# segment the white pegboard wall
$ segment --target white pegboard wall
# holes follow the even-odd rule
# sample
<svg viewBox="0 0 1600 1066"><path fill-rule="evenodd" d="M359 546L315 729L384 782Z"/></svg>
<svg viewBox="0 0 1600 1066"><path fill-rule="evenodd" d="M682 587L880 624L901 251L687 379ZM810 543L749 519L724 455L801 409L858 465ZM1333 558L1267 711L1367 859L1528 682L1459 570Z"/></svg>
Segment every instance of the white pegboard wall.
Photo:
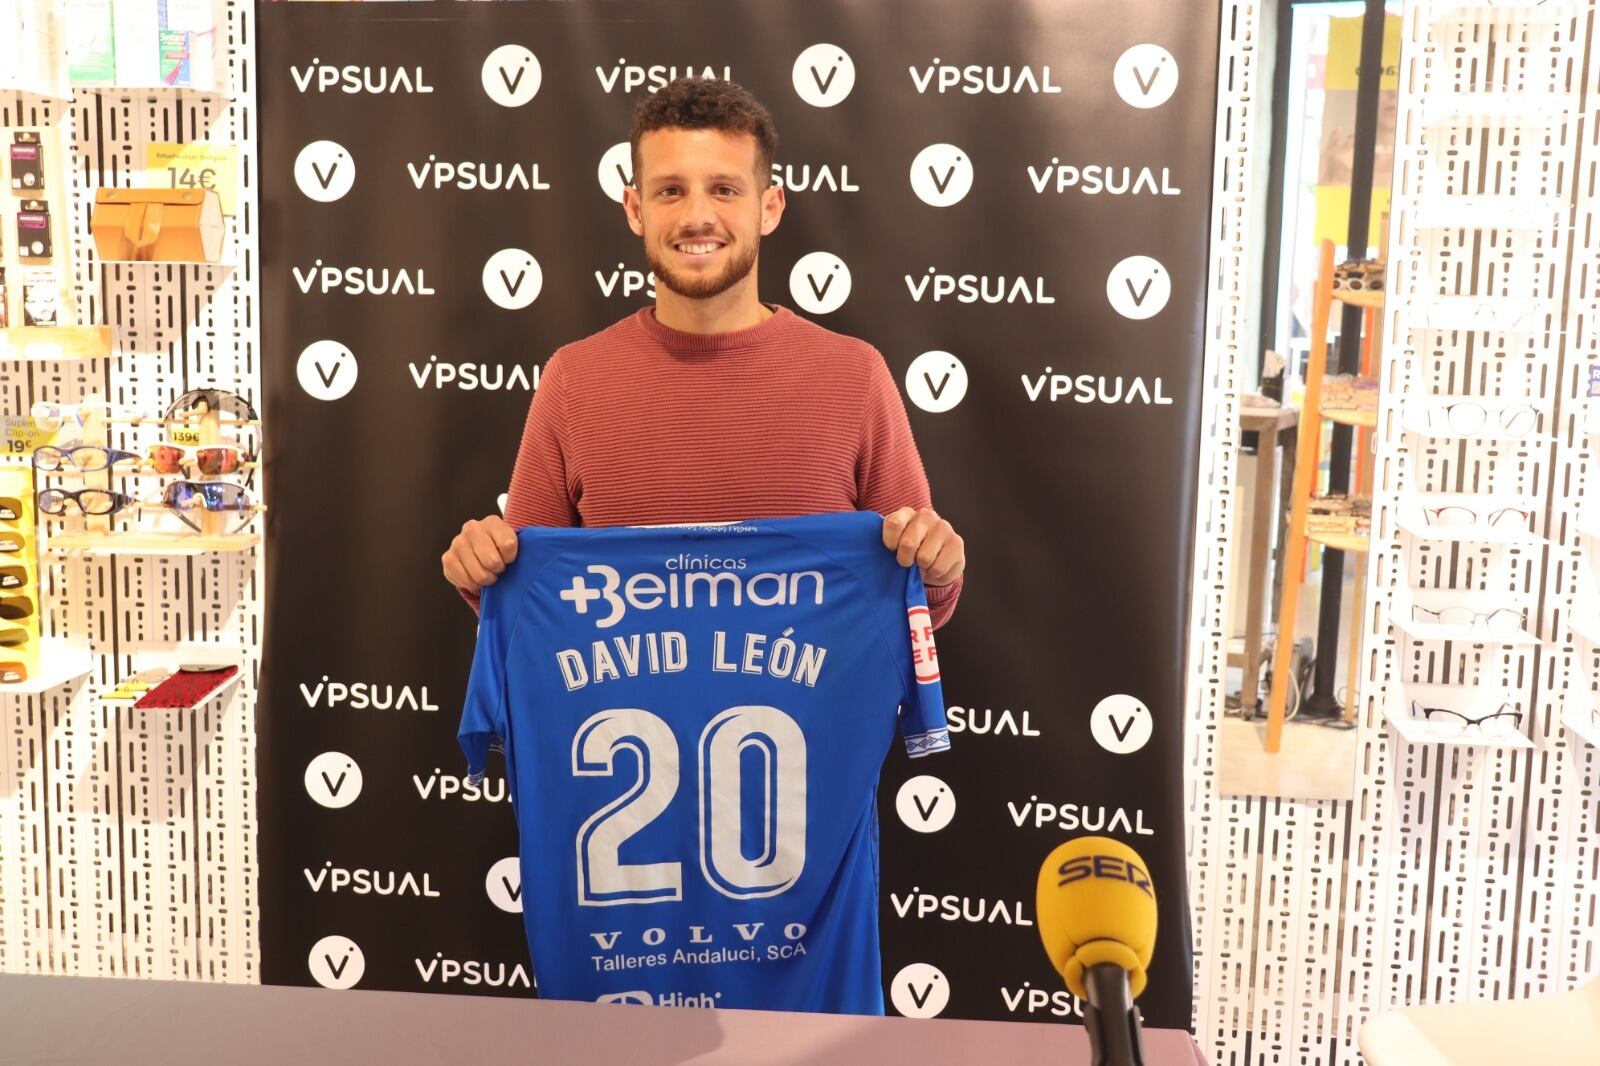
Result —
<svg viewBox="0 0 1600 1066"><path fill-rule="evenodd" d="M78 556L42 560L46 633L88 643L95 653L89 678L39 696L0 695L0 972L43 972L246 982L257 981L253 719L260 635L261 555L251 552L190 556ZM153 416L187 388L217 385L259 400L253 117L251 5L235 1L226 6L224 92L80 90L70 103L22 94L0 96L0 125L60 125L71 147L72 219L79 322L114 324L118 358L86 362L0 364L0 394L6 413L24 413L36 399L71 402L93 393ZM88 225L95 187L137 185L148 144L157 141L238 144L241 155L241 196L237 214L229 218L224 267L101 264L93 254ZM154 714L100 706L94 692L147 663L146 655L178 642L212 644L244 653L242 683L193 711ZM112 426L111 445L138 451L155 439L150 427ZM151 494L155 481L141 481L137 495Z"/></svg>
<svg viewBox="0 0 1600 1066"><path fill-rule="evenodd" d="M1406 5L1399 113L1372 553L1364 613L1356 779L1351 803L1223 797L1216 792L1215 732L1221 705L1221 555L1226 551L1236 423L1205 441L1197 561L1197 613L1190 732L1190 873L1197 956L1196 1033L1215 1064L1359 1063L1355 1032L1372 1015L1403 1004L1509 998L1569 989L1600 970L1600 755L1559 723L1567 690L1596 691L1600 652L1570 629L1575 604L1600 542L1578 529L1599 530L1597 438L1587 433L1589 368L1600 364L1596 326L1600 72L1592 3L1551 1L1539 7L1446 1ZM1533 751L1409 744L1384 724L1385 704L1419 683L1496 687L1521 711ZM1538 542L1516 546L1428 543L1398 529L1397 516L1421 492L1489 493L1531 499ZM1538 646L1521 648L1414 640L1390 623L1415 589L1525 604ZM1428 396L1504 396L1539 411L1538 438L1489 442L1411 434L1402 419ZM1242 150L1231 109L1249 104L1254 83L1229 82L1229 56L1251 75L1248 7L1226 5L1218 162ZM1234 406L1233 372L1208 355L1208 428ZM1208 316L1213 345L1240 313L1225 279L1214 277ZM1213 239L1217 264L1239 239ZM1218 345L1216 360L1253 353ZM1231 196L1263 196L1264 190L1230 188Z"/></svg>

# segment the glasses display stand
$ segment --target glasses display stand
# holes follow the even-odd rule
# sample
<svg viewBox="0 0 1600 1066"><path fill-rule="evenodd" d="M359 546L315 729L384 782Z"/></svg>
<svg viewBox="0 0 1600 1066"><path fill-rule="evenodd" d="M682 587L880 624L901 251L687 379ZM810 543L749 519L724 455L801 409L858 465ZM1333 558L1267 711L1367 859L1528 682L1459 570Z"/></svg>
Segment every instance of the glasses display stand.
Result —
<svg viewBox="0 0 1600 1066"><path fill-rule="evenodd" d="M109 516L68 517L61 530L48 538L47 550L96 554L188 555L242 551L260 544L260 533L247 531L229 532L230 514L195 507L198 531L111 529ZM95 439L105 441L105 421L138 425L153 422L163 425L177 443L205 446L226 444L222 426L259 426L259 420L223 419L220 414L201 405L197 411L174 419L113 418L106 420L95 417L85 427L86 439L91 428L99 428ZM223 480L219 476L197 474L191 479L204 482ZM256 504L253 512L265 512L265 504Z"/></svg>
<svg viewBox="0 0 1600 1066"><path fill-rule="evenodd" d="M1505 701L1506 693L1484 687L1394 684L1385 707L1385 717L1399 735L1410 743L1480 747L1533 748L1533 742L1508 718L1497 718L1479 725L1470 722L1478 716L1493 714ZM1464 717L1446 714L1434 720L1410 713L1408 700L1457 712Z"/></svg>

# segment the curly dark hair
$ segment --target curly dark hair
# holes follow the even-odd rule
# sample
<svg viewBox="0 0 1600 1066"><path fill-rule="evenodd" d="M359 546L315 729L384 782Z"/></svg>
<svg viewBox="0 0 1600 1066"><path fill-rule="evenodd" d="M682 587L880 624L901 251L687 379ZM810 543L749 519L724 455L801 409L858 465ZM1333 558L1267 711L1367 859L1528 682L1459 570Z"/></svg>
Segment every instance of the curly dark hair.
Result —
<svg viewBox="0 0 1600 1066"><path fill-rule="evenodd" d="M735 82L711 78L681 77L672 81L654 93L643 96L635 106L631 138L633 171L636 176L640 169L639 141L644 133L664 128L712 129L733 133L742 132L752 134L757 144L757 186L763 188L770 184L771 169L778 142L778 135L771 114L748 90Z"/></svg>

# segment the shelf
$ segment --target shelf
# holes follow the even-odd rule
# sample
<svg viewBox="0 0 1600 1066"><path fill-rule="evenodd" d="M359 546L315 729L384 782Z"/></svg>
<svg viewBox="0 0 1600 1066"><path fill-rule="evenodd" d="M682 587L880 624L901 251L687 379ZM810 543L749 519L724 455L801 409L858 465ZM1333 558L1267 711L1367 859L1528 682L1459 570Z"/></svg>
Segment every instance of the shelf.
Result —
<svg viewBox="0 0 1600 1066"><path fill-rule="evenodd" d="M1591 608L1580 611L1575 611L1569 619L1569 628L1573 634L1600 649L1600 619Z"/></svg>
<svg viewBox="0 0 1600 1066"><path fill-rule="evenodd" d="M1417 537L1434 542L1454 542L1476 544L1516 544L1533 542L1540 539L1522 527L1510 532L1491 527L1477 526L1446 526L1427 523L1426 518L1404 515L1395 522L1398 528Z"/></svg>
<svg viewBox="0 0 1600 1066"><path fill-rule="evenodd" d="M1552 228L1559 224L1560 216L1568 206L1564 200L1548 197L1486 196L1448 196L1412 203L1413 224L1420 229L1520 229L1535 230Z"/></svg>
<svg viewBox="0 0 1600 1066"><path fill-rule="evenodd" d="M72 101L72 95L70 88L65 94L41 84L31 82L24 84L20 80L10 77L0 78L0 92L16 92L28 94L51 100L64 101Z"/></svg>
<svg viewBox="0 0 1600 1066"><path fill-rule="evenodd" d="M1370 536L1358 534L1315 533L1308 531L1305 537L1310 541L1337 550L1360 553L1367 553L1370 549Z"/></svg>
<svg viewBox="0 0 1600 1066"><path fill-rule="evenodd" d="M244 654L241 646L184 642L146 648L134 651L132 655L133 666L128 675L159 667L176 671L180 665L186 663L230 665L238 668L232 677L197 703L184 707L135 709L131 703L119 700L103 705L124 708L136 714L162 714L194 709L228 693L244 676Z"/></svg>
<svg viewBox="0 0 1600 1066"><path fill-rule="evenodd" d="M1413 408L1404 412L1401 419L1402 429L1421 436L1439 439L1452 439L1505 442L1523 445L1542 445L1551 443L1550 437L1542 434L1532 433L1521 436L1512 436L1496 426L1492 426L1487 420L1483 429L1473 433L1460 433L1446 426L1440 428L1429 424L1425 412ZM1437 396L1434 400L1448 400L1457 398ZM1480 402L1475 398L1470 398L1471 402ZM1464 402L1469 398L1461 397Z"/></svg>
<svg viewBox="0 0 1600 1066"><path fill-rule="evenodd" d="M1567 729L1591 746L1600 748L1600 721L1592 712L1592 693L1584 693L1580 699L1574 702L1564 702L1562 720Z"/></svg>
<svg viewBox="0 0 1600 1066"><path fill-rule="evenodd" d="M102 94L109 95L149 93L153 96L180 93L188 93L195 96L226 98L228 94L226 89L173 85L168 85L163 83L149 84L111 84L74 82L72 85L74 92Z"/></svg>
<svg viewBox="0 0 1600 1066"><path fill-rule="evenodd" d="M0 361L40 361L97 359L113 355L114 341L112 326L66 326L44 327L0 327Z"/></svg>
<svg viewBox="0 0 1600 1066"><path fill-rule="evenodd" d="M1437 4L1428 10L1427 17L1430 25L1435 25L1492 20L1515 23L1519 25L1552 25L1589 8L1589 0L1553 0L1543 3L1533 0L1510 2L1506 0L1456 0Z"/></svg>
<svg viewBox="0 0 1600 1066"><path fill-rule="evenodd" d="M1332 293L1333 298L1337 301L1364 308L1383 308L1385 299L1385 292L1381 290L1359 290L1355 291L1334 289Z"/></svg>
<svg viewBox="0 0 1600 1066"><path fill-rule="evenodd" d="M1412 621L1403 617L1404 610L1397 610L1391 614L1391 624L1397 629L1416 640L1446 642L1509 647L1527 647L1540 645L1542 641L1525 631L1520 630L1513 634L1501 636L1490 633L1480 625L1476 625L1464 635L1458 633L1455 628L1438 623L1424 623Z"/></svg>
<svg viewBox="0 0 1600 1066"><path fill-rule="evenodd" d="M1547 126L1568 121L1577 111L1577 98L1571 94L1486 92L1478 91L1442 95L1428 102L1423 109L1423 125L1428 126L1447 124L1462 124L1489 120L1501 125Z"/></svg>
<svg viewBox="0 0 1600 1066"><path fill-rule="evenodd" d="M46 536L45 548L51 551L82 551L88 554L111 555L193 555L217 552L238 552L260 544L261 534L247 533L208 535L188 532L140 531L120 533L56 533Z"/></svg>
<svg viewBox="0 0 1600 1066"><path fill-rule="evenodd" d="M1497 725L1487 729L1476 727L1461 728L1458 724L1447 724L1414 718L1407 712L1394 706L1392 702L1385 708L1385 717L1401 736L1411 743L1453 746L1490 747L1529 749L1535 746L1524 733L1508 725Z"/></svg>
<svg viewBox="0 0 1600 1066"><path fill-rule="evenodd" d="M235 264L228 261L152 260L126 260L105 258L95 255L93 261L104 267L124 267L141 268L164 267L193 267L212 268L231 273L235 268Z"/></svg>
<svg viewBox="0 0 1600 1066"><path fill-rule="evenodd" d="M1330 408L1322 406L1321 411L1322 417L1335 423L1362 428L1376 428L1378 421L1378 414L1375 408L1366 409L1354 408Z"/></svg>
<svg viewBox="0 0 1600 1066"><path fill-rule="evenodd" d="M1429 329L1480 332L1538 332L1542 327L1546 305L1540 300L1458 295L1434 297L1431 301L1415 305L1409 327L1413 329Z"/></svg>
<svg viewBox="0 0 1600 1066"><path fill-rule="evenodd" d="M54 689L89 674L92 668L92 659L87 647L71 645L62 639L46 638L40 641L40 659L37 672L22 682L10 684L0 683L0 694L38 694Z"/></svg>

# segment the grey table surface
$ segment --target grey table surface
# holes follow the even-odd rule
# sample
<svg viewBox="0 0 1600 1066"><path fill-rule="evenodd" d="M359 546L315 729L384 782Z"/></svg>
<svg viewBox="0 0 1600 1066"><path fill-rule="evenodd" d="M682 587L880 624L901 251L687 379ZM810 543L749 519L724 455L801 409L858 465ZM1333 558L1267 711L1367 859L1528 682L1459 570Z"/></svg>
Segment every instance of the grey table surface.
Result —
<svg viewBox="0 0 1600 1066"><path fill-rule="evenodd" d="M485 1061L611 1066L799 1064L972 1064L1087 1064L1087 1043L1082 1027L1047 1023L960 1021L631 1006L390 992L95 978L0 975L0 1063L4 1066L189 1066L289 1066L459 1063ZM1145 1044L1149 1066L1195 1066L1203 1062L1187 1031L1146 1030Z"/></svg>

